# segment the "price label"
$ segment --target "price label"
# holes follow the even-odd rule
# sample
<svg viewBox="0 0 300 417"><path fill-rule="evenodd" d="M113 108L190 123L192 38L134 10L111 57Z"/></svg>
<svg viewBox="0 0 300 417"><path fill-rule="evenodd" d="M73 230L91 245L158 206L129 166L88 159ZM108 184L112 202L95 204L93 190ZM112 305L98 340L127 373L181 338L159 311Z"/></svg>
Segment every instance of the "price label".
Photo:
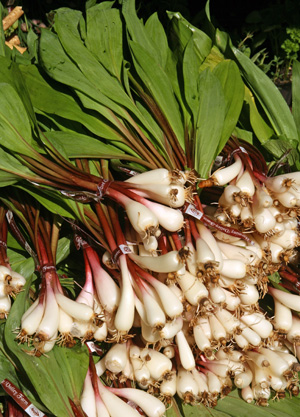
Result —
<svg viewBox="0 0 300 417"><path fill-rule="evenodd" d="M46 417L46 415L31 403L29 399L11 382L7 379L4 379L1 383L2 386L6 393L11 396L14 400L29 416L34 417Z"/></svg>
<svg viewBox="0 0 300 417"><path fill-rule="evenodd" d="M185 213L190 215L195 218L199 220L202 218L203 214L202 212L195 208L195 206L191 204L189 204L186 209L185 212Z"/></svg>

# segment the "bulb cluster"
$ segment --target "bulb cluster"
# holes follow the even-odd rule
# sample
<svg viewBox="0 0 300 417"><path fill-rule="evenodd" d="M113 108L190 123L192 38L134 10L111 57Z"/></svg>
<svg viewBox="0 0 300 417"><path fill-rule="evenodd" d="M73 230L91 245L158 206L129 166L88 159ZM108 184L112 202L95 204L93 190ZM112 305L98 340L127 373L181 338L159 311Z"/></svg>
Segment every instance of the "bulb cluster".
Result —
<svg viewBox="0 0 300 417"><path fill-rule="evenodd" d="M6 318L10 310L11 306L11 297L13 297L19 292L20 292L26 281L24 277L20 274L8 267L0 265L0 319Z"/></svg>
<svg viewBox="0 0 300 417"><path fill-rule="evenodd" d="M237 156L233 164L213 174L213 183L224 188L217 207L202 207L191 190L195 183L195 177L190 173L160 169L137 175L124 182L109 186L105 196L121 204L124 210L124 242L115 251L102 253L102 259L87 243L82 246L86 268L86 283L75 302L65 296L58 284L46 286L45 292L23 316L19 338L24 341L31 335L39 352L47 352L46 344L58 342L71 347L75 338L109 342L112 346L96 366L98 375L125 383L129 381L167 402L176 394L187 403L201 402L208 406L214 406L218 398L228 394L234 385L242 390L242 397L248 402L254 401L265 406L274 390L279 399L286 390L297 395L298 383L297 377L299 350L298 320L293 311L298 300L286 304L269 284L268 276L289 263L299 242L297 226L299 198L288 199L290 193L295 195L298 178L296 174L269 178L263 183L255 180ZM260 308L259 301L268 291L274 299L274 317L270 317ZM40 328L48 310L57 312L56 325L43 336ZM39 325L29 332L25 325L26 319L36 310L41 309ZM281 312L286 309L285 323L281 322ZM52 307L47 307L49 299L53 301Z"/></svg>

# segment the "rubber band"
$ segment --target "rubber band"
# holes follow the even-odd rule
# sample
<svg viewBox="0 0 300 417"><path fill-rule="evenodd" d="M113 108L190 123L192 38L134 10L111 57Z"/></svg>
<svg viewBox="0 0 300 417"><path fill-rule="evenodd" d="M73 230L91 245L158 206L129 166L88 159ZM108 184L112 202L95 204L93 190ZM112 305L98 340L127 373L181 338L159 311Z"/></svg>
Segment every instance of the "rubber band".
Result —
<svg viewBox="0 0 300 417"><path fill-rule="evenodd" d="M120 245L113 251L111 258L113 263L116 265L119 259L122 254L127 254L132 253L132 251L130 247L124 244Z"/></svg>
<svg viewBox="0 0 300 417"><path fill-rule="evenodd" d="M0 241L0 246L4 247L6 250L7 246L7 243L1 240Z"/></svg>
<svg viewBox="0 0 300 417"><path fill-rule="evenodd" d="M134 176L138 174L138 172L129 169L124 167L117 167L122 171L126 173L126 174L130 176Z"/></svg>
<svg viewBox="0 0 300 417"><path fill-rule="evenodd" d="M234 236L246 241L252 245L254 244L252 240L247 236L246 236L241 232L233 228L225 226L211 219L198 210L191 204L190 204L185 208L184 213L188 214L197 219L202 221L204 224L231 236Z"/></svg>
<svg viewBox="0 0 300 417"><path fill-rule="evenodd" d="M37 255L26 240L20 231L14 219L13 211L9 210L6 213L6 217L12 232L18 241L24 248L27 252L34 260L36 265L38 265L38 259Z"/></svg>
<svg viewBox="0 0 300 417"><path fill-rule="evenodd" d="M84 248L88 246L88 245L87 241L83 239L80 235L76 234L74 236L74 244L77 250L81 250L79 249Z"/></svg>
<svg viewBox="0 0 300 417"><path fill-rule="evenodd" d="M103 179L97 186L97 195L99 200L101 200L104 196L105 195L108 188L112 182L112 181L105 179Z"/></svg>
<svg viewBox="0 0 300 417"><path fill-rule="evenodd" d="M56 267L52 264L47 264L43 265L40 269L40 270L43 275L48 272L51 271L55 271L56 273Z"/></svg>

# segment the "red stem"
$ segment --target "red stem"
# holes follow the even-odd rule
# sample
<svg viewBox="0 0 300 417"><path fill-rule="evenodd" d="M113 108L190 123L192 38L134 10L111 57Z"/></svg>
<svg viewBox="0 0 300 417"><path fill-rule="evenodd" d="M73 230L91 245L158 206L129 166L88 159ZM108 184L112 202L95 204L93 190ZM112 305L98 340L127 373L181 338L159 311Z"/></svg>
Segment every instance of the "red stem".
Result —
<svg viewBox="0 0 300 417"><path fill-rule="evenodd" d="M185 242L186 246L188 244L192 244L192 236L191 232L190 219L186 218L188 219L185 219Z"/></svg>
<svg viewBox="0 0 300 417"><path fill-rule="evenodd" d="M171 236L175 245L176 249L176 250L180 251L178 250L182 249L182 243L177 233L176 232L172 232L174 233L171 233Z"/></svg>
<svg viewBox="0 0 300 417"><path fill-rule="evenodd" d="M296 288L290 281L286 281L285 279L283 280L279 283L279 285L288 290L294 293L300 294L300 289Z"/></svg>
<svg viewBox="0 0 300 417"><path fill-rule="evenodd" d="M200 237L200 235L196 227L194 219L190 218L192 219L189 219L190 229L192 235L195 241L196 242Z"/></svg>
<svg viewBox="0 0 300 417"><path fill-rule="evenodd" d="M294 284L297 284L298 282L298 277L295 275L287 271L281 270L279 270L279 273L281 277L286 279L288 281Z"/></svg>
<svg viewBox="0 0 300 417"><path fill-rule="evenodd" d="M203 215L201 219L202 222L207 226L209 226L222 232L231 236L237 237L251 244L252 244L252 240L244 234L235 229L230 227L224 226L216 222L205 215Z"/></svg>
<svg viewBox="0 0 300 417"><path fill-rule="evenodd" d="M162 234L161 234L157 240L158 242L158 249L162 255L168 253L168 248L166 242L166 236Z"/></svg>
<svg viewBox="0 0 300 417"><path fill-rule="evenodd" d="M113 235L108 221L101 205L101 203L97 203L95 206L97 215L101 225L108 244L110 248L111 252L112 252L117 249L117 245L115 239Z"/></svg>

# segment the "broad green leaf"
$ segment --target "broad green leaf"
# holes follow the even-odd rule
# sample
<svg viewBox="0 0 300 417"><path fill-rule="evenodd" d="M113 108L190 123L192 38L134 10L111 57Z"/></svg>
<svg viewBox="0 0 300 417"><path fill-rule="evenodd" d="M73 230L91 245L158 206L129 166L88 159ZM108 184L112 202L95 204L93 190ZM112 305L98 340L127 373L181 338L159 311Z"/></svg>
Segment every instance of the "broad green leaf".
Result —
<svg viewBox="0 0 300 417"><path fill-rule="evenodd" d="M224 56L216 46L214 45L211 49L211 51L210 52L201 66L201 69L202 71L206 69L207 68L213 69L214 67L220 63L225 59Z"/></svg>
<svg viewBox="0 0 300 417"><path fill-rule="evenodd" d="M102 159L111 158L121 158L124 154L120 150L109 144L106 144L101 141L89 136L73 132L49 131L45 135L50 141L54 145L58 144L64 151L68 158L104 158Z"/></svg>
<svg viewBox="0 0 300 417"><path fill-rule="evenodd" d="M221 52L225 54L227 49L228 45L231 41L227 32L222 31L217 28L215 30L215 41L216 45L220 50Z"/></svg>
<svg viewBox="0 0 300 417"><path fill-rule="evenodd" d="M74 219L79 217L78 207L76 203L71 199L67 198L63 196L57 191L53 189L41 187L36 187L29 185L23 186L19 184L17 187L27 192L52 213L60 216Z"/></svg>
<svg viewBox="0 0 300 417"><path fill-rule="evenodd" d="M169 35L172 50L177 51L178 56L182 56L187 44L189 41L193 33L191 29L195 28L178 12L167 12L171 25Z"/></svg>
<svg viewBox="0 0 300 417"><path fill-rule="evenodd" d="M251 91L245 85L244 109L242 110L242 114L245 110L249 115L250 123L255 135L262 144L263 144L271 138L275 136L275 133L271 127L266 123L261 114L258 110L255 101L255 99Z"/></svg>
<svg viewBox="0 0 300 417"><path fill-rule="evenodd" d="M213 73L217 76L221 83L223 88L226 105L225 114L225 119L220 143L217 153L221 152L226 143L230 137L238 121L240 113L242 108L244 96L244 85L237 66L232 60L225 60L220 63L214 68Z"/></svg>
<svg viewBox="0 0 300 417"><path fill-rule="evenodd" d="M36 126L36 118L27 88L23 77L18 65L7 58L0 56L0 79L3 80L13 86L22 101L27 113L29 117L33 128Z"/></svg>
<svg viewBox="0 0 300 417"><path fill-rule="evenodd" d="M72 348L56 347L53 350L53 354L55 362L62 371L63 375L63 380L68 397L75 401L79 402L84 380L88 369L89 358L88 357L88 350L86 346L79 344Z"/></svg>
<svg viewBox="0 0 300 417"><path fill-rule="evenodd" d="M0 129L1 145L14 152L27 155L32 157L32 150L31 145L33 141L30 122L22 101L14 88L10 84L4 83L0 83Z"/></svg>
<svg viewBox="0 0 300 417"><path fill-rule="evenodd" d="M145 23L145 29L149 37L155 45L158 56L158 61L161 67L165 68L167 60L168 54L168 40L164 29L158 17L158 13L153 13Z"/></svg>
<svg viewBox="0 0 300 417"><path fill-rule="evenodd" d="M244 79L259 102L267 117L269 122L272 126L278 136L285 135L290 140L298 138L298 135L296 125L288 106L281 94L269 77L256 65L238 49L232 47L232 49Z"/></svg>
<svg viewBox="0 0 300 417"><path fill-rule="evenodd" d="M29 257L27 253L22 250L23 251L18 251L8 248L7 252L8 254L9 262L12 269L13 270L19 273L27 279L31 279L34 273L35 269L35 264L33 258Z"/></svg>
<svg viewBox="0 0 300 417"><path fill-rule="evenodd" d="M240 398L239 391L236 389L223 399L218 401L217 405L214 409L223 413L224 417L226 416L235 417L247 417L252 414L258 417L286 417L299 415L299 405L300 401L299 398L286 398L282 400L278 401L270 399L268 407L259 407L253 403L249 404Z"/></svg>
<svg viewBox="0 0 300 417"><path fill-rule="evenodd" d="M236 137L236 138L245 140L246 142L253 143L253 132L252 132L248 130L242 129L236 126L233 130L232 134Z"/></svg>
<svg viewBox="0 0 300 417"><path fill-rule="evenodd" d="M31 171L24 165L2 148L0 146L0 186L4 186L13 184L18 181L23 177L33 180L35 179L35 174Z"/></svg>
<svg viewBox="0 0 300 417"><path fill-rule="evenodd" d="M1 23L0 28L0 56L5 56L5 38L3 29L3 25ZM0 22L2 22L3 16L3 6L1 2L0 4Z"/></svg>
<svg viewBox="0 0 300 417"><path fill-rule="evenodd" d="M142 21L138 18L135 5L135 0L122 0L122 13L124 17L126 24L126 29L128 32L128 38L135 42L139 44L145 49L146 49L153 59L159 63L160 54L158 54L156 50L155 45L146 30L144 25Z"/></svg>
<svg viewBox="0 0 300 417"><path fill-rule="evenodd" d="M195 168L201 177L203 178L207 176L212 163L217 154L221 137L225 116L226 103L225 100L222 85L218 78L208 69L207 69L199 75L199 93L200 97L199 110L196 127L195 152L194 151Z"/></svg>
<svg viewBox="0 0 300 417"><path fill-rule="evenodd" d="M296 60L293 63L293 69L292 90L292 112L296 126L298 133L298 138L300 141L300 62Z"/></svg>
<svg viewBox="0 0 300 417"><path fill-rule="evenodd" d="M177 400L173 397L171 400L171 404L170 405L167 409L166 412L166 417L182 417L182 415L180 411L178 406L179 402L178 400L176 401Z"/></svg>
<svg viewBox="0 0 300 417"><path fill-rule="evenodd" d="M46 412L48 411L39 401L35 394L30 391L28 381L24 378L20 378L24 381L22 382L19 377L18 370L12 358L9 356L7 347L4 343L4 338L5 322L3 322L0 327L0 375L1 381L7 379L20 389L40 410ZM0 396L2 393L2 386L0 389ZM4 395L8 395L7 394L3 392Z"/></svg>
<svg viewBox="0 0 300 417"><path fill-rule="evenodd" d="M118 79L121 80L121 74L123 62L123 53L122 36L123 38L122 23L120 13L117 9L99 9L98 5L88 9L86 14L87 30L87 36L85 40L85 43L87 47L107 70Z"/></svg>
<svg viewBox="0 0 300 417"><path fill-rule="evenodd" d="M86 10L87 10L92 7L96 7L99 9L108 9L112 8L115 3L115 1L103 1L99 4L96 5L97 1L98 0L87 0L85 4Z"/></svg>
<svg viewBox="0 0 300 417"><path fill-rule="evenodd" d="M5 350L5 348L3 344L3 336L4 334L5 322L4 322L0 324L0 378L2 382L4 379L8 379L18 387L19 387L19 383L18 379L16 375L16 371L15 367L12 362Z"/></svg>
<svg viewBox="0 0 300 417"><path fill-rule="evenodd" d="M55 16L55 28L58 34L61 43L66 52L93 86L97 93L101 91L101 95L105 94L105 103L101 104L110 104L111 108L118 113L125 115L124 111L122 111L122 106L136 113L136 108L132 100L128 97L119 81L115 77L111 76L107 70L99 63L95 57L85 46L79 36L77 28L77 22L81 16L80 12L64 8L58 10Z"/></svg>
<svg viewBox="0 0 300 417"><path fill-rule="evenodd" d="M101 119L101 116L90 114L87 110L85 111L68 91L64 89L61 85L56 85L53 81L53 85L47 82L36 66L33 65L29 66L22 66L21 70L23 74L30 93L32 102L35 108L54 116L57 115L66 119L75 121L82 124L89 130L96 135L104 138L117 140L119 138L111 127L108 122Z"/></svg>
<svg viewBox="0 0 300 417"><path fill-rule="evenodd" d="M20 177L17 175L13 175L15 174L4 171L1 170L1 165L0 168L0 187L5 187L14 184L20 180ZM0 156L1 154L1 149L0 151Z"/></svg>
<svg viewBox="0 0 300 417"><path fill-rule="evenodd" d="M88 96L97 102L95 107L105 119L109 120L112 124L118 126L118 122L116 118L120 116L127 120L129 124L133 123L132 117L128 114L128 110L131 111L148 132L152 133L152 128L143 118L132 100L127 94L120 82L114 77L98 62L94 56L84 45L79 36L76 23L80 18L80 14L75 11L63 9L59 9L56 14L56 29L59 33L61 41L67 53L65 53L58 38L53 34L48 31L42 31L40 46L41 60L46 71L53 78L78 90L81 94L80 98ZM68 56L72 57L72 61Z"/></svg>
<svg viewBox="0 0 300 417"><path fill-rule="evenodd" d="M103 94L101 92L96 86L92 84L68 56L63 49L57 35L47 30L42 30L40 41L40 60L46 73L55 80L60 82L77 90L90 97L98 103L101 108L101 112L105 118L111 121L111 115L108 108L112 108L115 113L120 114L125 112L111 100ZM102 75L98 74L98 85Z"/></svg>
<svg viewBox="0 0 300 417"><path fill-rule="evenodd" d="M30 285L29 279L24 288L23 292L19 293L17 298L13 305L5 327L5 342L9 351L13 356L18 366L18 370L23 373L17 375L20 378L25 376L30 379L31 383L43 404L49 409L52 414L62 417L73 417L68 398L70 398L74 401L78 401L88 367L88 353L85 346L79 346L71 349L55 346L53 350L47 353L47 355L39 357L32 356L25 352L26 348L16 342L14 330L19 327L22 314L24 313L25 305ZM45 383L47 387L45 390Z"/></svg>
<svg viewBox="0 0 300 417"><path fill-rule="evenodd" d="M204 404L194 405L186 405L182 404L180 408L181 408L183 417L228 417L228 415L222 412L218 411L213 408L209 408L203 405Z"/></svg>
<svg viewBox="0 0 300 417"><path fill-rule="evenodd" d="M164 115L182 147L184 147L184 142L183 138L184 136L182 122L182 116L179 110L172 86L167 75L159 65L153 65L153 58L140 44L133 42L129 42L136 71L143 83L146 87Z"/></svg>
<svg viewBox="0 0 300 417"><path fill-rule="evenodd" d="M212 41L210 37L204 32L197 27L193 25L188 21L178 12L168 12L168 16L171 20L172 27L171 32L172 36L171 37L172 46L174 44L181 51L180 53L182 54L187 45L192 35L194 38L195 45L198 50L196 52L201 59L199 60L203 61L209 53L211 49L212 45Z"/></svg>
<svg viewBox="0 0 300 417"><path fill-rule="evenodd" d="M299 152L295 149L297 149L298 142L296 140L292 141L285 140L287 139L285 138L281 138L281 137L277 139L271 139L266 142L263 144L264 148L268 150L276 159L280 159L286 152L286 160L283 162L288 162L289 166L293 166L295 165L297 160L299 160Z"/></svg>
<svg viewBox="0 0 300 417"><path fill-rule="evenodd" d="M33 28L29 28L28 34L27 37L27 46L29 54L31 61L36 62L38 62L38 35L34 32Z"/></svg>
<svg viewBox="0 0 300 417"><path fill-rule="evenodd" d="M61 237L63 238L59 239L56 254L56 262L57 264L65 260L70 253L71 249L71 244L70 239L66 237Z"/></svg>
<svg viewBox="0 0 300 417"><path fill-rule="evenodd" d="M183 68L184 89L185 97L190 108L194 115L194 119L197 112L199 103L198 86L198 79L201 65L211 49L211 40L203 32L204 37L200 32L193 32L191 37L186 46L185 50L184 50L182 66Z"/></svg>

